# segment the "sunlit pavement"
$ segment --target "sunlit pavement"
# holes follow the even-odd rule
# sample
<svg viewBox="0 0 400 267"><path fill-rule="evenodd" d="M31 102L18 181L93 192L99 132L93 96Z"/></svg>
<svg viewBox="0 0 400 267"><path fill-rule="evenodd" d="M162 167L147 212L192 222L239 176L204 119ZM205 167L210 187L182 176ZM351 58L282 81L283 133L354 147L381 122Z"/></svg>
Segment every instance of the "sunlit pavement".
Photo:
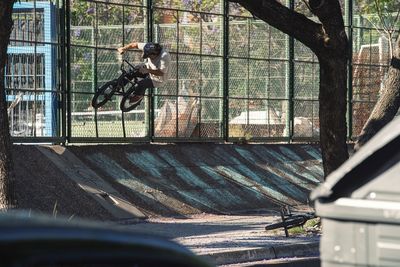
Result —
<svg viewBox="0 0 400 267"><path fill-rule="evenodd" d="M265 231L265 225L279 218L277 215L270 214L266 215L246 215L244 216L214 215L203 214L183 219L165 218L149 219L148 222L127 226L129 229L154 233L168 237L184 245L197 254L209 259L217 265L224 265L258 261L266 260L299 257L317 257L319 253L319 235L317 234L292 236L286 237L283 230L276 230L272 232Z"/></svg>

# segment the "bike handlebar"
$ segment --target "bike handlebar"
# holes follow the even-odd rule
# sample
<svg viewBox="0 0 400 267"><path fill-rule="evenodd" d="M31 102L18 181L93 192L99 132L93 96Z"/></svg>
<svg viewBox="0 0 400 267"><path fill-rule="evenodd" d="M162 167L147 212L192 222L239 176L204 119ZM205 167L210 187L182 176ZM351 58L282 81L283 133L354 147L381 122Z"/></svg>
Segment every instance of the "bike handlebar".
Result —
<svg viewBox="0 0 400 267"><path fill-rule="evenodd" d="M126 62L130 67L135 68L135 66L130 63L126 60L124 58L124 62Z"/></svg>
<svg viewBox="0 0 400 267"><path fill-rule="evenodd" d="M137 67L128 62L126 59L123 59L121 65L120 64L120 69L122 72L126 72L126 71L124 67L125 62L127 64L133 69L137 69Z"/></svg>

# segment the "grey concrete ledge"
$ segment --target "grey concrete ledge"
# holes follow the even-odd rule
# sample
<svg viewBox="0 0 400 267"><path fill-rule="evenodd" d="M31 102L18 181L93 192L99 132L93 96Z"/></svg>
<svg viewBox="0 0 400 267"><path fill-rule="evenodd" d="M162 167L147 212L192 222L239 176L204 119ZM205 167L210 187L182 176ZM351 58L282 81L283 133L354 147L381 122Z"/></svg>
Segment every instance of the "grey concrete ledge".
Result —
<svg viewBox="0 0 400 267"><path fill-rule="evenodd" d="M255 261L276 259L283 258L301 257L310 256L319 256L319 241L313 241L311 242L304 242L291 244L287 244L268 246L261 248L246 250L241 250L225 252L219 252L200 255L204 258L216 265L226 265L236 263L241 263Z"/></svg>

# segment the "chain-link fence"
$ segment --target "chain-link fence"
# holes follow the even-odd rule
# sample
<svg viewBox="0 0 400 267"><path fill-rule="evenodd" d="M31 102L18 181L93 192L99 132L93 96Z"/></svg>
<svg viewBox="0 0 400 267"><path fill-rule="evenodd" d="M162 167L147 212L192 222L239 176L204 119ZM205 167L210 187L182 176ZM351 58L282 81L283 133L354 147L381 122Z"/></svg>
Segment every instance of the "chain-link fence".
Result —
<svg viewBox="0 0 400 267"><path fill-rule="evenodd" d="M16 3L14 7L14 26L9 47L5 81L9 106L11 133L15 140L29 140L72 142L124 142L164 140L171 141L232 141L261 140L266 141L319 140L318 94L319 84L319 66L315 55L304 45L254 17L241 7L223 0L128 0L53 0L49 1L29 1ZM389 62L388 42L382 33L361 16L345 10L347 29L352 44L353 56L349 66L349 137L354 138L358 134L377 100ZM119 76L121 58L115 49L133 41L142 42L152 41L161 43L171 54L170 77L163 87L147 90L145 99L134 111L122 112L119 107L120 97L115 95L110 102L98 109L93 109L91 103L94 93L99 86ZM128 51L125 56L133 65L142 61L140 51ZM301 9L302 0L287 3L289 8ZM344 9L353 5L345 2Z"/></svg>

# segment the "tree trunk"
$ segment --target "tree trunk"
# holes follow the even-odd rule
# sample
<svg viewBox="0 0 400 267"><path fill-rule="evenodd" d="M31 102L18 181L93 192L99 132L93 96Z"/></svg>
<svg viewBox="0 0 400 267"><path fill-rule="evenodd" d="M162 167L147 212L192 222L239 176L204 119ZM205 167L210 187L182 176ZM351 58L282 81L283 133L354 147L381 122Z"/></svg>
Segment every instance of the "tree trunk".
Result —
<svg viewBox="0 0 400 267"><path fill-rule="evenodd" d="M347 60L343 58L325 58L327 57L319 59L320 67L320 79L319 102L320 134L320 144L322 153L323 165L325 175L329 174L340 166L348 157L348 153L346 141L347 137L346 112L346 96L347 92L346 88L347 78Z"/></svg>
<svg viewBox="0 0 400 267"><path fill-rule="evenodd" d="M322 155L324 172L325 177L338 168L343 163L347 160L349 156L346 142L347 140L347 134L346 113L347 105L346 101L347 97L347 67L349 47L348 39L345 30L343 18L339 1L309 0L310 7L313 14L317 15L322 24L322 28L320 32L319 44L311 48L319 59L320 71L319 102L320 138L320 143Z"/></svg>
<svg viewBox="0 0 400 267"><path fill-rule="evenodd" d="M8 116L7 111L6 94L4 86L5 65L7 54L7 48L13 24L12 19L12 9L14 0L1 0L0 3L0 210L7 210L15 206L14 190L13 186L15 177L14 175L11 150L12 146L10 136Z"/></svg>
<svg viewBox="0 0 400 267"><path fill-rule="evenodd" d="M387 77L384 83L383 91L376 104L361 132L357 139L354 149L357 151L366 143L381 129L389 122L392 120L398 111L400 106L400 34L397 39Z"/></svg>

